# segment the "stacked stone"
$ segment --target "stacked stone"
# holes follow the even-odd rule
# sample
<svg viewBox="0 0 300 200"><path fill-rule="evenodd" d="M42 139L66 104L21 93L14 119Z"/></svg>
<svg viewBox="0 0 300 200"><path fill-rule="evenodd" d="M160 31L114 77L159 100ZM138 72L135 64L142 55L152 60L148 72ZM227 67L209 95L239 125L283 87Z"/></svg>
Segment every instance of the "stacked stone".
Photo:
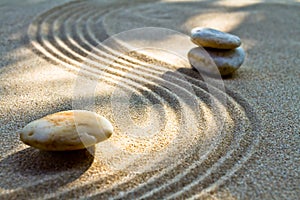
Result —
<svg viewBox="0 0 300 200"><path fill-rule="evenodd" d="M191 41L200 47L192 49L188 54L189 60L193 67L199 70L215 75L221 74L222 76L226 76L230 75L238 69L242 64L244 60L245 56L244 50L240 47L241 41L239 37L231 34L222 32L214 29L208 28L200 28L198 27L191 30ZM212 66L213 62L216 65Z"/></svg>

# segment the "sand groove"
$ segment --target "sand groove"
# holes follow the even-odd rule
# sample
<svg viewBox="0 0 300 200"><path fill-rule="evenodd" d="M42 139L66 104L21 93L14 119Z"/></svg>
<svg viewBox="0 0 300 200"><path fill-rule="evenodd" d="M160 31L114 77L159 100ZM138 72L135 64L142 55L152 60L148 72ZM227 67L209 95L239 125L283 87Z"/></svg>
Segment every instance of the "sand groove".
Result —
<svg viewBox="0 0 300 200"><path fill-rule="evenodd" d="M113 168L106 174L102 174L99 178L91 179L79 187L60 191L53 195L63 198L72 197L74 190L80 190L82 194L97 199L101 197L117 199L127 198L150 199L196 198L204 193L216 189L232 176L252 155L259 141L260 128L252 109L242 97L227 89L223 91L213 86L209 89L200 75L192 70L184 70L182 66L167 64L154 59L153 63L147 62L148 58L143 55L132 56L128 55L118 55L117 51L101 46L100 42L108 37L101 23L107 14L119 8L120 6L90 2L77 1L52 9L38 16L31 24L28 31L29 37L34 48L42 55L78 75L112 87L117 91L122 91L137 97L137 103L150 109L143 111L145 115L160 113L156 121L162 129L146 139L142 136L124 134L121 124L116 130L116 137L110 143L120 148L107 154L107 159L101 151L101 145L97 147L100 151L99 159L103 159L107 166ZM115 124L121 123L115 118L111 117L110 120ZM44 197L51 198L54 196L49 194ZM121 107L123 102L117 102ZM101 185L101 190L97 186Z"/></svg>

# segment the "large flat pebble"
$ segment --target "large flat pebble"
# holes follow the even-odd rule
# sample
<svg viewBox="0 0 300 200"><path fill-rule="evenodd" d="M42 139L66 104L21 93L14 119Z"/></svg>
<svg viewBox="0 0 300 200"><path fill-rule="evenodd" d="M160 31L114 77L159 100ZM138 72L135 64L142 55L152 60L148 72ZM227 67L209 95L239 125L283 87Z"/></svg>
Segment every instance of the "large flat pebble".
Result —
<svg viewBox="0 0 300 200"><path fill-rule="evenodd" d="M42 150L53 151L62 151L83 149L105 140L109 138L113 132L113 127L109 121L105 118L95 113L90 111L78 110L69 110L71 111L66 111L55 113L33 121L24 127L20 134L20 139L26 144L31 146Z"/></svg>

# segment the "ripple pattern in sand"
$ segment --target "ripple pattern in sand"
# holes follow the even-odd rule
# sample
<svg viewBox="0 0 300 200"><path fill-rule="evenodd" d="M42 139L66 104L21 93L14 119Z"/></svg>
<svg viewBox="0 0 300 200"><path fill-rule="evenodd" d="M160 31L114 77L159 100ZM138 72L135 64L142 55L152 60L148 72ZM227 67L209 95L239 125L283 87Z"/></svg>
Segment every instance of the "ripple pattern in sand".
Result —
<svg viewBox="0 0 300 200"><path fill-rule="evenodd" d="M131 103L132 108L129 113L124 112L117 116L107 116L113 123L117 125L115 135L109 143L97 145L97 157L108 169L96 178L92 178L79 186L52 194L48 194L44 197L59 196L63 198L73 197L75 190L80 190L82 194L96 199L101 198L121 199L126 198L150 199L195 198L216 189L233 175L250 158L259 142L259 124L252 109L242 97L232 91L208 85L198 73L178 63L166 63L160 60L150 58L137 52L127 55L120 56L117 51L103 47L100 43L108 37L102 25L102 20L110 13L124 5L108 3L83 2L79 1L70 3L52 9L35 18L29 28L28 33L32 44L39 54L69 70L78 73L81 81L86 80L86 84L93 83L102 84L114 88L112 95L115 107L109 105L111 113L121 112L124 99ZM144 132L152 132L148 135L139 135L138 129L131 129L125 123L130 114L130 124L140 125ZM150 130L147 126L152 121L159 129ZM101 150L114 146L108 153ZM134 119L139 117L142 112L142 120ZM131 134L123 131L129 128ZM158 117L153 120L149 115Z"/></svg>

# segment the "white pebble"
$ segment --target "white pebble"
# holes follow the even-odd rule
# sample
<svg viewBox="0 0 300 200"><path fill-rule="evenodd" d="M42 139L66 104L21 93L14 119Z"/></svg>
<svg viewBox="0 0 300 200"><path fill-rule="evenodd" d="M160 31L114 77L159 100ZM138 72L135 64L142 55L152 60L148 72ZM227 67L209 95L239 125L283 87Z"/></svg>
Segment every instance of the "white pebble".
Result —
<svg viewBox="0 0 300 200"><path fill-rule="evenodd" d="M20 139L26 144L31 146L42 150L53 151L62 151L83 149L96 144L107 139L112 135L113 131L113 127L109 121L105 118L95 113L90 111L80 110L69 110L71 111L66 111L55 113L33 121L24 127L20 134Z"/></svg>

